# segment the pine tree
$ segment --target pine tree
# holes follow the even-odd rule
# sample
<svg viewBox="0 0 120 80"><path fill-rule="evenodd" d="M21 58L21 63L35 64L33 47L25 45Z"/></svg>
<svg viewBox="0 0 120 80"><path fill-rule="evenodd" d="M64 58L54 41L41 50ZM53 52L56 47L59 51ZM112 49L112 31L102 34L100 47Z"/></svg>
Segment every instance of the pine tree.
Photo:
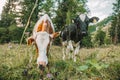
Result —
<svg viewBox="0 0 120 80"><path fill-rule="evenodd" d="M8 0L8 1L3 8L2 14L1 14L0 27L8 27L14 23L15 23L15 19L13 18L15 18L15 14L13 14L12 9L13 11L13 6L12 5L14 2L10 0Z"/></svg>
<svg viewBox="0 0 120 80"><path fill-rule="evenodd" d="M110 35L112 39L112 42L115 44L120 43L120 36L119 38L120 34L119 30L120 28L120 0L116 0L116 3L112 4L114 5L113 10L114 10L113 15L112 26L110 30Z"/></svg>
<svg viewBox="0 0 120 80"><path fill-rule="evenodd" d="M35 9L31 19L31 24L29 24L33 26L35 24L39 18L39 13L45 14L46 12L48 15L52 15L52 12L51 12L53 5L53 0L38 0L37 7ZM31 12L33 7L35 4L35 0L24 0L24 2L22 4L23 9L22 14L23 14L22 18L24 26L26 24L29 16ZM33 25L32 25L32 24L33 24Z"/></svg>
<svg viewBox="0 0 120 80"><path fill-rule="evenodd" d="M0 40L1 38L0 43L4 43L9 42L13 40L16 41L14 40L19 40L20 36L22 32L20 28L18 29L17 25L16 27L16 23L15 19L16 15L15 4L14 3L18 0L7 0L7 1L4 7L3 8L2 15L1 13L0 27Z"/></svg>

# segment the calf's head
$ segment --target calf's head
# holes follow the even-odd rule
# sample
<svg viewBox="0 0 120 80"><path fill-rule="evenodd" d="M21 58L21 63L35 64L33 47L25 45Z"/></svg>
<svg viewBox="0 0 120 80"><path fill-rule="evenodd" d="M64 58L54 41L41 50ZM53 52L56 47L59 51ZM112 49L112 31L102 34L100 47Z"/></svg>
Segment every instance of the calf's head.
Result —
<svg viewBox="0 0 120 80"><path fill-rule="evenodd" d="M48 51L50 46L50 42L51 43L53 38L57 37L60 33L58 32L51 34L46 33L48 32L39 32L35 35L37 36L31 37L29 37L27 41L28 45L32 44L34 42L36 46L38 56L37 57L37 61L38 67L39 65L46 66L48 63L48 57L47 59Z"/></svg>

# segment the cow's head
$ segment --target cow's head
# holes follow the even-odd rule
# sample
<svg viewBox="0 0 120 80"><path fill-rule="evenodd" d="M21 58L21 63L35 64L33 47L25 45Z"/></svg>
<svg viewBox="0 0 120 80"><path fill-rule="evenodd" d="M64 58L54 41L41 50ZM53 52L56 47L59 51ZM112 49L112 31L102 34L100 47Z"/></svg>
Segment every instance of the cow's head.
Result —
<svg viewBox="0 0 120 80"><path fill-rule="evenodd" d="M82 15L78 15L74 20L74 22L80 29L82 34L87 34L88 28L89 23L94 23L98 21L100 19L97 17L87 18L89 17L85 14L80 14Z"/></svg>
<svg viewBox="0 0 120 80"><path fill-rule="evenodd" d="M28 45L32 44L34 42L36 46L36 47L38 53L36 54L38 54L37 59L37 63L39 67L41 65L45 67L46 66L48 62L48 57L47 59L48 52L50 45L51 42L53 38L57 37L60 33L58 32L51 34L46 33L48 32L38 32L37 31L36 36L33 37L29 37L27 40Z"/></svg>
<svg viewBox="0 0 120 80"><path fill-rule="evenodd" d="M94 23L98 22L99 18L97 17L93 17L89 19L89 22Z"/></svg>

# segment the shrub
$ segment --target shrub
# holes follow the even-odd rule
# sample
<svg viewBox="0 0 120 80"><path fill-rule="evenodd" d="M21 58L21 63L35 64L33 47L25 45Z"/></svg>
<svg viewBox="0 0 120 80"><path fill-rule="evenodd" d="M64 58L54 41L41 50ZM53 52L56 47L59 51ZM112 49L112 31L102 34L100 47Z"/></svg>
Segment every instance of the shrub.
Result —
<svg viewBox="0 0 120 80"><path fill-rule="evenodd" d="M112 63L111 63L109 67L105 70L107 72L105 73L109 75L110 76L106 76L111 80L120 80L120 62L116 61L118 62Z"/></svg>
<svg viewBox="0 0 120 80"><path fill-rule="evenodd" d="M0 43L6 43L10 42L10 39L9 32L8 28L0 28Z"/></svg>
<svg viewBox="0 0 120 80"><path fill-rule="evenodd" d="M16 25L13 25L9 27L10 32L9 33L9 34L11 41L16 42L18 43L18 41L19 43L24 29L25 28L21 28L14 26Z"/></svg>
<svg viewBox="0 0 120 80"><path fill-rule="evenodd" d="M99 46L100 45L104 44L104 42L106 34L104 31L100 30L99 29L95 37L95 41L98 42Z"/></svg>
<svg viewBox="0 0 120 80"><path fill-rule="evenodd" d="M93 47L93 43L91 41L91 36L89 35L85 37L84 37L81 42L81 46L84 47L88 47L86 48Z"/></svg>

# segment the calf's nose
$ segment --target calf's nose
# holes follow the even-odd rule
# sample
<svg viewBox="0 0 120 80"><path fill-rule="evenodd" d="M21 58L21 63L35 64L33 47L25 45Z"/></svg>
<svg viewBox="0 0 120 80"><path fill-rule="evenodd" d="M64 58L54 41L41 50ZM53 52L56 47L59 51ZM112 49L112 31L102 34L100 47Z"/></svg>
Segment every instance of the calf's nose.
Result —
<svg viewBox="0 0 120 80"><path fill-rule="evenodd" d="M40 70L44 71L45 70L45 66L44 66L40 64L39 67Z"/></svg>

